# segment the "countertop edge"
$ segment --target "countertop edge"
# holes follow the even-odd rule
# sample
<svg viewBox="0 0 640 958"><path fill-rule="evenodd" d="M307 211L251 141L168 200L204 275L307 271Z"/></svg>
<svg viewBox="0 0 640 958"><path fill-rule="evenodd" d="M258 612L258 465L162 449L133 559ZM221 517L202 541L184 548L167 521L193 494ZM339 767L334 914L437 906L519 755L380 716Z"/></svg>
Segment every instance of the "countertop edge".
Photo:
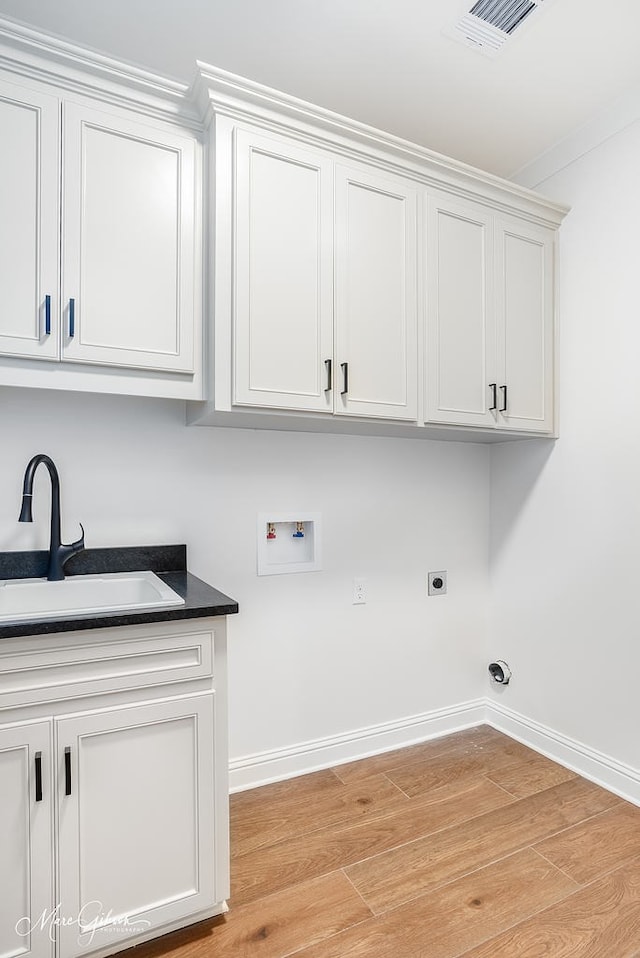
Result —
<svg viewBox="0 0 640 958"><path fill-rule="evenodd" d="M77 616L55 619L37 619L0 625L0 640L25 636L54 634L65 632L85 631L211 617L218 617L238 614L239 607L236 601L187 571L173 569L155 573L184 599L186 604L172 608L138 611L134 609L93 616ZM141 571L137 570L117 570L122 571Z"/></svg>

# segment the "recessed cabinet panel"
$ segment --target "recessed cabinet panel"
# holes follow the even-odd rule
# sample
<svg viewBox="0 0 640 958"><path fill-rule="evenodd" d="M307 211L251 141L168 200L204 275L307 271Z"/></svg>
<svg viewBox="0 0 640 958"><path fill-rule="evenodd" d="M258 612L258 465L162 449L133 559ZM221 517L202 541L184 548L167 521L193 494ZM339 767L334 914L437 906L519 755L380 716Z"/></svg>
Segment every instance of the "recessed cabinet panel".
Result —
<svg viewBox="0 0 640 958"><path fill-rule="evenodd" d="M63 248L63 338L65 360L181 372L193 372L194 248L194 141L69 103L64 110L65 148L64 183L65 226Z"/></svg>
<svg viewBox="0 0 640 958"><path fill-rule="evenodd" d="M354 415L415 420L417 414L417 374L416 219L416 193L401 181L338 169L336 187L336 326L338 338L336 354L337 368L335 412Z"/></svg>
<svg viewBox="0 0 640 958"><path fill-rule="evenodd" d="M63 914L78 918L81 925L60 928L61 953L68 957L116 944L120 946L124 935L134 936L208 908L215 900L214 863L213 754L210 732L213 721L213 693L57 721L60 814L61 898Z"/></svg>
<svg viewBox="0 0 640 958"><path fill-rule="evenodd" d="M298 150L294 145L238 129L235 138L236 255L234 283L235 298L234 403L327 412L331 401L325 390L327 371L324 361L332 357L332 290L331 235L332 169L324 155Z"/></svg>
<svg viewBox="0 0 640 958"><path fill-rule="evenodd" d="M50 917L53 885L50 854L52 801L50 727L48 722L0 730L0 958L50 958L53 954L53 928ZM36 773L36 761L40 767Z"/></svg>
<svg viewBox="0 0 640 958"><path fill-rule="evenodd" d="M0 125L3 147L0 151L0 353L17 357L56 358L59 350L58 323L58 179L59 171L58 148L59 102L56 98L1 81L0 86Z"/></svg>
<svg viewBox="0 0 640 958"><path fill-rule="evenodd" d="M427 320L428 418L434 421L475 425L494 425L495 419L491 409L493 394L489 384L494 381L494 319L488 315L491 303L493 259L491 242L492 230L489 214L478 205L458 203L452 198L433 195L428 198L427 248Z"/></svg>
<svg viewBox="0 0 640 958"><path fill-rule="evenodd" d="M551 431L553 427L552 407L553 401L553 239L549 231L517 221L498 221L496 234L498 287L497 292L499 379L508 386L506 409L501 414L501 425L520 430Z"/></svg>

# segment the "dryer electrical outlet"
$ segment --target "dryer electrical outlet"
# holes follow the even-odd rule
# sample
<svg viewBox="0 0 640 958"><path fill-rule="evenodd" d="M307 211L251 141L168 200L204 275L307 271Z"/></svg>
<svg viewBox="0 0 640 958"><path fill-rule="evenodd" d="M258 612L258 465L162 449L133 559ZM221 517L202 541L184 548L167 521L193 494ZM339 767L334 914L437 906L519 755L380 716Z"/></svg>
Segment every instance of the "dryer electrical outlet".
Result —
<svg viewBox="0 0 640 958"><path fill-rule="evenodd" d="M427 575L427 592L428 596L443 595L447 593L447 570L442 571L430 572Z"/></svg>

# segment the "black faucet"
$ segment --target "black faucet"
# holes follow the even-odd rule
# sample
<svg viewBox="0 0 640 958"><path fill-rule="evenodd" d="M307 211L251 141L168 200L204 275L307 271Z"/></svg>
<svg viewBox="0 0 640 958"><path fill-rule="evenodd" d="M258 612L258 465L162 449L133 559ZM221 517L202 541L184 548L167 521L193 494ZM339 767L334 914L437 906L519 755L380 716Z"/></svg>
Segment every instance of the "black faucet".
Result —
<svg viewBox="0 0 640 958"><path fill-rule="evenodd" d="M23 486L22 506L19 518L19 522L32 522L32 497L33 481L36 470L41 463L45 463L50 476L52 489L51 502L51 531L47 580L52 581L60 581L65 579L64 565L71 557L84 549L84 529L80 523L82 534L80 539L70 545L61 543L60 520L60 489L59 476L55 465L51 458L43 454L38 454L31 459L26 468Z"/></svg>

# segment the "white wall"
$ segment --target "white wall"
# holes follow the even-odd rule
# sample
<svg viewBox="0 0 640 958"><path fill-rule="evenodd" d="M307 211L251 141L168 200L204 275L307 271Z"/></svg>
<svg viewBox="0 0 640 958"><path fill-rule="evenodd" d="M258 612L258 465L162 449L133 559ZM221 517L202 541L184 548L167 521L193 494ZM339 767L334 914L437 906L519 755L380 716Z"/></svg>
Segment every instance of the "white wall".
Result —
<svg viewBox="0 0 640 958"><path fill-rule="evenodd" d="M245 430L185 427L182 403L0 388L0 550L47 548L49 503L45 470L36 479L33 526L17 524L23 470L31 455L44 451L54 458L61 474L63 533L70 540L84 522L87 546L187 542L190 570L238 600L242 611L230 622L230 712L232 760L447 707L476 697L484 665L488 579L489 450L480 445L385 438L344 437ZM319 573L256 577L256 519L258 512L299 510L323 513L324 569ZM450 572L447 597L426 598L426 571L445 568ZM351 605L353 576L367 577L368 605Z"/></svg>
<svg viewBox="0 0 640 958"><path fill-rule="evenodd" d="M636 122L538 186L541 191L574 206L561 229L561 264L560 439L554 444L535 442L496 447L492 450L492 653L508 660L515 679L500 701L559 732L636 769L640 769L638 718L640 665L640 125Z"/></svg>

